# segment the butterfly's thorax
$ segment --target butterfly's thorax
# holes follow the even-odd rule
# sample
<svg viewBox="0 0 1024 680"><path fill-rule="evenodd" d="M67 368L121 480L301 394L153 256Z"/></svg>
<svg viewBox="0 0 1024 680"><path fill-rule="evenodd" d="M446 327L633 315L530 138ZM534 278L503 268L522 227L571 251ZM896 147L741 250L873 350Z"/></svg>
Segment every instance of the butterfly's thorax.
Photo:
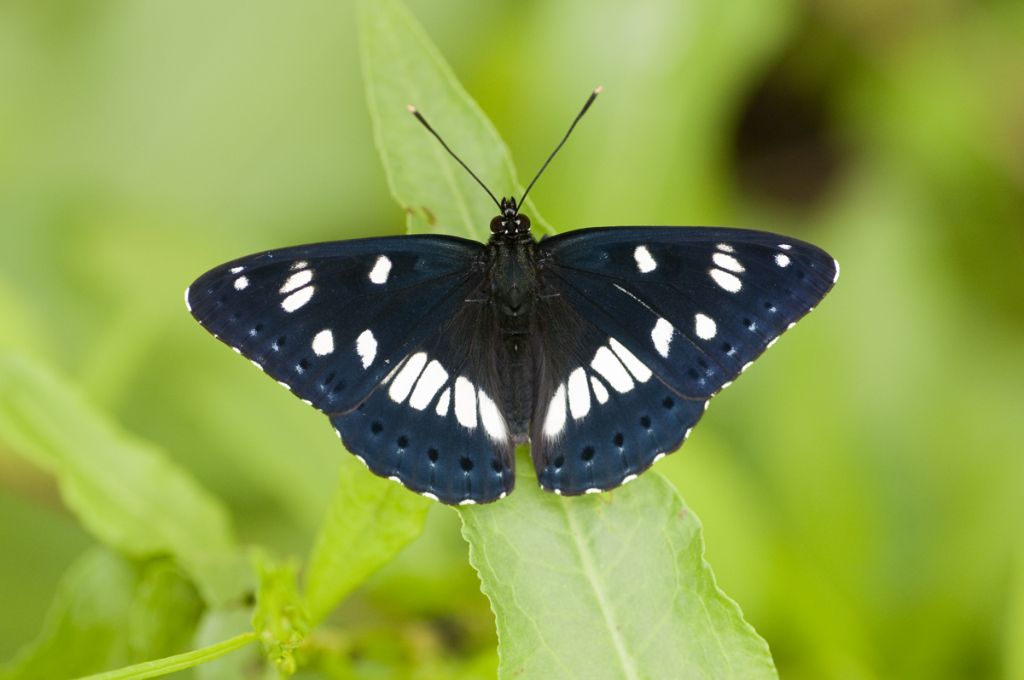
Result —
<svg viewBox="0 0 1024 680"><path fill-rule="evenodd" d="M529 341L537 290L536 253L536 241L528 234L495 234L487 245L489 301L500 326L503 347L495 349L505 355L505 361L498 362L505 374L499 377L505 391L501 396L513 436L519 441L525 441L527 437L533 392L533 367Z"/></svg>

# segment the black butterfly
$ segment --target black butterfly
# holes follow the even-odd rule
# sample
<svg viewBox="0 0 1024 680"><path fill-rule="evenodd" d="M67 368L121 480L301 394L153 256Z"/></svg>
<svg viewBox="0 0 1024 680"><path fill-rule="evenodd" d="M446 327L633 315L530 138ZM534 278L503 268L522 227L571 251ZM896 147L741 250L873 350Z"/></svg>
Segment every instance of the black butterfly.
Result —
<svg viewBox="0 0 1024 680"><path fill-rule="evenodd" d="M824 251L805 242L764 232L724 228L636 227L588 228L537 241L514 199L501 199L488 244L448 236L418 235L333 242L275 250L231 261L204 274L185 293L190 312L210 332L330 419L342 441L375 474L395 480L423 495L450 504L484 503L504 497L514 488L514 445L530 441L535 470L542 488L567 496L608 490L633 479L685 440L713 395L731 383L750 363L823 298L838 277L838 264ZM596 90L571 126L570 131L596 97Z"/></svg>

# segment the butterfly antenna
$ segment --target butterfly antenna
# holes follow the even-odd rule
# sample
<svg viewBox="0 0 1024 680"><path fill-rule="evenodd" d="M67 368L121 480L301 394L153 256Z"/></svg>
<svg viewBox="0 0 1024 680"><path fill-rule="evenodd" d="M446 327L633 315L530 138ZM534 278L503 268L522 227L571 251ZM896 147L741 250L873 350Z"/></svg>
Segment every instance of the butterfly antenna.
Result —
<svg viewBox="0 0 1024 680"><path fill-rule="evenodd" d="M501 204L495 196L476 174L461 159L446 143L441 137L431 126L417 109L413 105L408 105L407 108L412 115L434 136L443 147L469 174L487 193L496 205L501 211Z"/></svg>
<svg viewBox="0 0 1024 680"><path fill-rule="evenodd" d="M565 143L580 120L590 107L596 98L603 90L603 86L597 86L592 92L579 112L576 116L566 133L536 174L533 179L527 187L517 205L522 206L529 192L549 164Z"/></svg>

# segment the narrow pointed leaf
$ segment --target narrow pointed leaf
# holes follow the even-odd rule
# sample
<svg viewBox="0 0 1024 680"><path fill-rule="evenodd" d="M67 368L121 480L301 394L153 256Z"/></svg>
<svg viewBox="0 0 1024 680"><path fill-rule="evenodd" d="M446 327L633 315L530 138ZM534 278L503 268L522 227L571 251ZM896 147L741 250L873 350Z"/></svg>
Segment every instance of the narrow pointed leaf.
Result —
<svg viewBox="0 0 1024 680"><path fill-rule="evenodd" d="M493 201L406 109L414 104L451 147L497 196L518 195L522 188L516 178L509 151L490 121L459 83L446 62L410 13L397 0L363 0L359 5L362 56L366 93L376 139L393 197L407 211L409 231L447 233L486 241L490 219L498 212ZM532 207L527 209L534 224L551 231Z"/></svg>
<svg viewBox="0 0 1024 680"><path fill-rule="evenodd" d="M175 557L197 584L210 604L235 598L244 588L247 568L236 546L226 509L157 448L121 430L56 375L28 360L10 356L0 357L0 442L56 477L64 501L88 530L108 545L138 558L167 553Z"/></svg>
<svg viewBox="0 0 1024 680"><path fill-rule="evenodd" d="M369 476L352 455L343 459L339 483L310 557L306 581L306 602L312 621L319 621L344 597L421 533L430 502L389 481Z"/></svg>

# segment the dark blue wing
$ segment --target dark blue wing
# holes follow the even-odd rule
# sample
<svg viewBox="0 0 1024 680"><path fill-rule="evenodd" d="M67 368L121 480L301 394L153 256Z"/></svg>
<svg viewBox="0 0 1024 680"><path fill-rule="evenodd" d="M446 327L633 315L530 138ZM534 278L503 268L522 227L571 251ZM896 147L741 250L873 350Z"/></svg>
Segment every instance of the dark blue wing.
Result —
<svg viewBox="0 0 1024 680"><path fill-rule="evenodd" d="M409 236L316 244L266 252L227 263L203 275L185 293L190 312L210 332L305 401L329 415L350 450L379 475L393 477L415 490L451 503L493 500L512 488L511 439L500 436L503 418L492 397L499 389L490 378L486 353L461 354L452 339L471 345L466 338L495 333L477 313L483 276L482 244L444 236ZM461 328L462 336L451 336L453 328ZM438 402L447 397L447 411Z"/></svg>
<svg viewBox="0 0 1024 680"><path fill-rule="evenodd" d="M476 242L441 236L404 236L316 244L271 251L235 260L203 274L185 293L191 314L213 335L243 355L276 380L323 412L334 413L352 411L416 347L457 311L465 298L479 285L480 273L475 268L483 248Z"/></svg>
<svg viewBox="0 0 1024 680"><path fill-rule="evenodd" d="M349 414L332 416L331 420L347 447L356 452L370 452L361 459L374 473L392 479L417 492L450 504L484 503L504 497L514 486L514 444L505 415L508 405L502 401L507 392L500 381L500 330L493 310L483 292L464 303L457 314L421 343L361 406Z"/></svg>
<svg viewBox="0 0 1024 680"><path fill-rule="evenodd" d="M673 451L701 416L706 400L732 381L783 332L820 302L838 277L838 264L823 250L801 241L764 232L719 228L635 228L590 228L551 238L540 243L541 308L553 317L549 324L561 324L560 337L570 337L573 349L544 356L531 433L535 465L544 486L568 494L613 487L648 467L658 454Z"/></svg>
<svg viewBox="0 0 1024 680"><path fill-rule="evenodd" d="M704 412L706 401L682 398L624 346L581 315L563 296L552 294L537 301L538 326L546 338L536 380L536 399L531 425L532 458L541 487L560 494L573 495L610 489L632 479L652 465L659 457L677 449Z"/></svg>

